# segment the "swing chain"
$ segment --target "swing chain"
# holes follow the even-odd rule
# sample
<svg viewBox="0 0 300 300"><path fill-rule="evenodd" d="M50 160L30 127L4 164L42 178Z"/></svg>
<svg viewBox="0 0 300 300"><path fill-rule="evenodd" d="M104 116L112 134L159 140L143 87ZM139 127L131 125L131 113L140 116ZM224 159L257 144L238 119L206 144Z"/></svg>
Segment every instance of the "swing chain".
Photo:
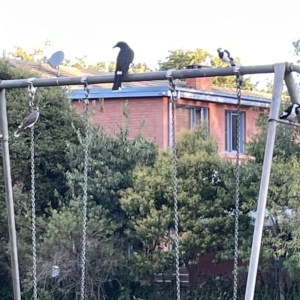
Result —
<svg viewBox="0 0 300 300"><path fill-rule="evenodd" d="M36 230L35 209L35 174L34 155L35 157L34 150L34 130L32 127L31 132L31 195L32 215L32 244L33 264L33 299L36 300L37 298L37 277L36 254Z"/></svg>
<svg viewBox="0 0 300 300"><path fill-rule="evenodd" d="M27 92L28 90L29 102L29 108L33 107L34 105L34 99L37 87L36 89L33 84L33 80L36 78L29 78L27 81L28 85Z"/></svg>
<svg viewBox="0 0 300 300"><path fill-rule="evenodd" d="M235 201L235 223L234 246L234 285L233 300L237 300L237 294L238 272L238 255L239 255L238 251L239 227L239 195L240 173L240 134L241 119L240 121L241 115L240 109L241 103L241 89L243 82L242 76L239 71L239 67L237 67L235 71L236 73L237 102L238 100L237 107L237 138L236 161L236 178Z"/></svg>
<svg viewBox="0 0 300 300"><path fill-rule="evenodd" d="M34 128L31 128L30 146L31 158L31 202L32 224L32 257L33 263L32 267L33 285L33 299L36 300L37 298L37 277L36 254L36 224L35 191L35 166L34 159L35 161L34 144ZM34 107L34 98L36 91L37 88L33 86L33 80L36 78L29 78L27 81L28 85L27 92L28 90L29 103L28 101L29 109L30 111L33 105Z"/></svg>
<svg viewBox="0 0 300 300"><path fill-rule="evenodd" d="M85 294L85 283L86 249L86 237L87 215L87 200L88 178L88 149L89 145L88 134L89 127L88 112L89 98L90 87L85 79L83 80L84 86L84 90L86 98L84 99L85 115L85 129L84 152L84 172L83 195L83 213L82 218L83 216L82 233L82 254L81 277L81 295L79 299L84 300Z"/></svg>
<svg viewBox="0 0 300 300"><path fill-rule="evenodd" d="M172 106L172 154L173 176L173 190L174 208L174 212L175 234L175 244L176 266L176 278L177 296L177 300L180 300L180 278L179 257L179 242L178 224L179 222L178 217L178 213L177 190L177 159L175 139L175 119L176 101L178 96L176 90L176 86L174 80L172 76L172 70L168 70L166 76L168 79L169 83L170 99Z"/></svg>

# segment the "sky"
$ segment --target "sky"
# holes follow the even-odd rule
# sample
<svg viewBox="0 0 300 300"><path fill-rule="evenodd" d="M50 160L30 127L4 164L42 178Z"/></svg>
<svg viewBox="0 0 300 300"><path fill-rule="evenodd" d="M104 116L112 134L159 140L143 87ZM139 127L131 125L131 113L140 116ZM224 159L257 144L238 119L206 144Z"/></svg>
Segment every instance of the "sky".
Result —
<svg viewBox="0 0 300 300"><path fill-rule="evenodd" d="M54 46L47 49L45 53L49 58L54 51L63 50L66 58L87 56L86 61L90 63L115 60L119 49L111 49L119 41L126 41L135 52L134 62L145 62L150 68L156 68L158 59L164 60L168 55L168 50L182 49L191 50L202 48L212 54L216 54L216 49L222 47L229 50L233 57L240 57L243 65L271 64L276 62L289 61L296 61L292 54L293 48L291 43L293 39L300 38L300 1L292 0L278 1L256 0L246 1L228 0L224 1L218 0L202 1L198 0L173 1L169 0L86 0L82 1L74 0L8 0L1 3L1 10L0 27L1 31L0 46L0 56L3 50L12 51L16 45L20 46L25 49L41 48L48 38ZM256 82L272 76L263 76L255 75L251 81Z"/></svg>

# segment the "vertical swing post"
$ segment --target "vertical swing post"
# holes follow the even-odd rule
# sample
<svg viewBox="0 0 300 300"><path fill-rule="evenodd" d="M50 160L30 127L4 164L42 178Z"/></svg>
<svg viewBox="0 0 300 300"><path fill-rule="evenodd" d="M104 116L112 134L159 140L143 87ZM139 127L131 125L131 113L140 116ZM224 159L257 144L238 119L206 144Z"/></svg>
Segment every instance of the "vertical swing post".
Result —
<svg viewBox="0 0 300 300"><path fill-rule="evenodd" d="M257 218L256 218L251 252L246 289L245 300L253 300L254 296L257 273L261 246L261 242L264 222L268 191L271 168L276 134L277 120L279 113L281 101L281 97L283 85L283 81L285 77L286 65L285 63L281 63L277 64L274 64L274 72L275 72L271 106L270 109L269 120L263 166L257 209Z"/></svg>
<svg viewBox="0 0 300 300"><path fill-rule="evenodd" d="M6 198L7 214L8 218L9 240L9 247L10 251L12 272L13 286L14 300L21 300L19 272L18 263L17 242L15 224L14 206L13 197L12 183L11 178L11 170L9 153L8 134L7 110L6 105L5 88L0 91L0 125L1 131L2 147L3 165L5 184Z"/></svg>

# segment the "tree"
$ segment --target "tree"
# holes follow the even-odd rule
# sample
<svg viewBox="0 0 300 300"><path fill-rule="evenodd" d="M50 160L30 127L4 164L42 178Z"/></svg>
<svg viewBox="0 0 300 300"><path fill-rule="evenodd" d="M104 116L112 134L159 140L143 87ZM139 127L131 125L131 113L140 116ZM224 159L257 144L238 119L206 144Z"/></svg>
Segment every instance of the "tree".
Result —
<svg viewBox="0 0 300 300"><path fill-rule="evenodd" d="M207 64L207 61L210 60L213 67L222 67L226 65L216 56L210 54L206 51L198 48L194 51L190 51L178 50L169 51L169 55L165 61L158 61L159 67L160 70L177 69L181 69L187 65L196 64L200 64L202 63ZM217 86L224 87L236 87L235 77L231 76L225 77L212 77L212 83ZM245 90L250 90L254 88L254 85L250 82L250 78L244 78L243 87L241 87ZM235 60L238 64L240 62L239 58L235 58Z"/></svg>
<svg viewBox="0 0 300 300"><path fill-rule="evenodd" d="M119 203L119 191L126 188L132 184L132 171L136 165L147 165L152 164L157 152L157 148L153 143L146 140L140 132L134 139L128 139L129 129L126 125L120 125L118 131L112 136L105 133L103 129L96 127L91 129L90 135L89 156L89 161L91 168L89 174L89 192L90 201L96 205L100 205L107 211L108 215L114 215L119 222L120 227L125 226L124 221L124 216ZM71 169L66 173L69 187L68 196L70 199L78 197L82 194L83 154L83 149L84 145L81 140L81 144L70 147L68 152Z"/></svg>
<svg viewBox="0 0 300 300"><path fill-rule="evenodd" d="M223 245L233 244L233 237L234 219L229 213L234 210L234 199L233 194L234 180L233 165L228 163L223 164L218 155L216 143L198 128L198 129L185 132L177 141L178 175L177 195L179 219L180 249L180 259L192 271L200 256L207 252L219 251ZM174 236L167 232L174 229L171 154L167 151L160 151L153 166L136 166L133 175L133 185L121 193L121 206L130 222L130 226L127 232L128 238L132 240L134 265L136 269L135 273L139 274L139 280L143 280L153 284L153 273L166 273L174 271L174 251L165 252L161 250L164 245L174 245ZM215 168L219 170L221 176L219 180L213 176Z"/></svg>
<svg viewBox="0 0 300 300"><path fill-rule="evenodd" d="M31 52L27 51L23 49L23 48L19 46L15 46L15 51L10 53L13 57L13 58L17 58L22 60L31 61L36 61L37 57L37 56L41 56L43 54L43 50L39 49L39 48L31 50L33 51Z"/></svg>
<svg viewBox="0 0 300 300"><path fill-rule="evenodd" d="M115 72L116 64L116 62L114 61L110 61L108 65L108 72Z"/></svg>
<svg viewBox="0 0 300 300"><path fill-rule="evenodd" d="M271 259L279 264L278 278L280 297L281 300L285 299L284 294L286 287L284 280L284 272L287 272L292 278L296 280L300 265L298 260L300 232L299 227L300 218L298 212L299 188L298 171L300 166L299 159L299 143L298 139L299 133L298 129L289 128L285 125L279 125L277 128L277 134L274 151L267 203L269 226L265 226L262 244L262 252L267 261ZM242 211L256 210L257 203L257 197L259 189L266 136L266 128L267 120L263 118L257 119L257 125L260 131L247 145L247 153L255 159L247 162L245 166L248 168L247 176L244 176L241 182L243 194L248 200L241 207ZM249 255L249 248L252 238L252 233L250 236L244 235L241 245L245 257Z"/></svg>
<svg viewBox="0 0 300 300"><path fill-rule="evenodd" d="M81 197L70 202L69 205L64 207L58 211L53 209L48 210L49 217L47 219L40 217L37 221L39 225L40 236L38 245L37 266L37 274L39 290L39 296L43 295L49 295L47 299L77 299L80 290L81 280L82 227ZM86 297L93 299L103 299L107 296L106 285L113 285L118 289L119 285L117 282L118 274L122 269L126 267L126 252L121 250L123 247L121 240L117 240L114 234L116 227L116 223L113 217L107 218L101 206L89 205L89 211L87 225L87 242L85 284L86 282ZM59 267L59 273L54 275L52 272L53 265ZM24 286L30 288L31 284L24 281ZM29 297L32 291L28 291Z"/></svg>
<svg viewBox="0 0 300 300"><path fill-rule="evenodd" d="M40 48L35 48L31 50L26 50L23 48L19 46L16 46L14 47L15 51L8 54L15 58L22 60L31 61L40 62L46 59L44 55L44 51L45 51L47 47L49 47L53 46L50 40L48 39L47 39L44 44L44 47Z"/></svg>
<svg viewBox="0 0 300 300"><path fill-rule="evenodd" d="M35 163L37 167L35 171L37 206L37 211L40 212L51 203L55 208L58 205L56 191L60 194L64 194L66 190L66 183L64 179L64 173L68 168L68 163L66 160L66 151L68 146L73 143L78 143L77 136L70 130L72 124L78 129L82 128L82 122L80 117L74 110L70 108L69 102L63 90L59 87L53 87L51 88L38 88L35 98L35 103L39 105L40 109L40 117L35 127ZM23 187L23 192L27 192L31 189L30 149L30 130L24 132L17 138L11 138L10 143L11 166L12 172L12 180L13 184L21 184ZM28 97L26 89L11 89L6 92L8 114L9 130L10 134L13 134L19 124L28 112ZM38 74L30 73L17 68L12 68L7 60L0 60L0 76L3 80L18 79L34 77L39 77Z"/></svg>
<svg viewBox="0 0 300 300"><path fill-rule="evenodd" d="M130 72L135 73L151 72L152 70L145 64L147 63L133 63L130 69Z"/></svg>
<svg viewBox="0 0 300 300"><path fill-rule="evenodd" d="M84 57L75 57L75 61L76 59L75 63L74 63L70 66L80 69L86 69L87 67L87 65L85 61L86 57L86 55L82 56Z"/></svg>
<svg viewBox="0 0 300 300"><path fill-rule="evenodd" d="M99 62L95 65L90 65L89 64L88 69L102 72L106 72L106 63L104 61L100 61L102 62Z"/></svg>

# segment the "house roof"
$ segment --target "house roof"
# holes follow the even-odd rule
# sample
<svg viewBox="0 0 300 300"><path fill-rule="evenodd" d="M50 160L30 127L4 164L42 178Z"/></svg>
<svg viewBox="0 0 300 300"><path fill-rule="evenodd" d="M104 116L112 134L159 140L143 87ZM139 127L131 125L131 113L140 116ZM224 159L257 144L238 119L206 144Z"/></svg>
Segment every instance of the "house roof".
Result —
<svg viewBox="0 0 300 300"><path fill-rule="evenodd" d="M141 97L147 97L160 96L168 93L168 87L165 80L156 80L154 81L124 82L122 92L114 93L111 90L111 84L93 84L90 94L90 97L102 98ZM222 97L225 99L231 99L236 102L236 90L237 89L213 86L211 91L203 91L186 87L185 82L178 80L176 84L178 90L182 89L181 94L182 97L197 99L196 94L206 95L207 101L212 101L213 97ZM13 66L37 72L43 77L57 77L57 69L53 69L49 64L41 62L36 62L13 59L9 59L10 64ZM73 67L65 66L61 65L59 70L62 77L89 76L105 74L114 74L107 72L101 72L88 69L80 69ZM268 106L272 95L267 93L264 93L242 90L242 100L246 101L248 106L253 104L247 103L252 100L256 103L264 103L263 106ZM85 97L81 86L72 86L67 93L70 99L79 99Z"/></svg>

